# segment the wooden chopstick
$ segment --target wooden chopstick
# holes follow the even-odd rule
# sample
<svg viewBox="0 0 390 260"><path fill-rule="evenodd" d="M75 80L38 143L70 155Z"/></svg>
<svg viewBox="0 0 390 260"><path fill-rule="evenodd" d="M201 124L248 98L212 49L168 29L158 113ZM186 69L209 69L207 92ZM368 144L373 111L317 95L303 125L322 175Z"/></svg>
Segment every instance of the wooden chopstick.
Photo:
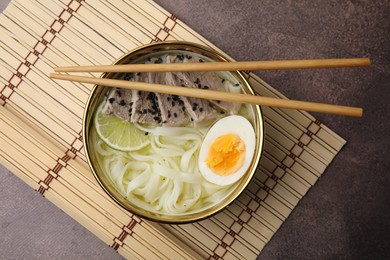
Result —
<svg viewBox="0 0 390 260"><path fill-rule="evenodd" d="M345 59L325 59L303 60L284 60L262 61L229 62L202 62L180 63L146 64L135 64L113 65L102 65L80 66L67 66L53 68L57 72L175 72L216 71L240 71L286 69L328 68L366 66L370 65L370 58L347 58Z"/></svg>
<svg viewBox="0 0 390 260"><path fill-rule="evenodd" d="M361 117L363 113L363 109L361 108L319 103L302 101L290 100L250 95L216 91L166 85L140 82L135 82L123 80L90 77L82 76L59 74L51 73L48 77L55 79L73 81L113 87L153 92L192 97L231 102L243 103L275 107L286 108L333 114L350 116Z"/></svg>

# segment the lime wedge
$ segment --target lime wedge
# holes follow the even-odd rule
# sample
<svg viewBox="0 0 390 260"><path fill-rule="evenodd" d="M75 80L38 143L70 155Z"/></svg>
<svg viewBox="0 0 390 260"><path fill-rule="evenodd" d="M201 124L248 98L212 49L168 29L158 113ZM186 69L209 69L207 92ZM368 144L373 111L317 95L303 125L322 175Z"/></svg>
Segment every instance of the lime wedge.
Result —
<svg viewBox="0 0 390 260"><path fill-rule="evenodd" d="M133 151L138 150L144 147L149 144L149 140L147 135L142 131L137 128L133 123L123 120L115 116L107 116L102 113L102 109L103 105L98 108L94 121L96 130L100 138L108 145L112 148L117 150L124 151Z"/></svg>

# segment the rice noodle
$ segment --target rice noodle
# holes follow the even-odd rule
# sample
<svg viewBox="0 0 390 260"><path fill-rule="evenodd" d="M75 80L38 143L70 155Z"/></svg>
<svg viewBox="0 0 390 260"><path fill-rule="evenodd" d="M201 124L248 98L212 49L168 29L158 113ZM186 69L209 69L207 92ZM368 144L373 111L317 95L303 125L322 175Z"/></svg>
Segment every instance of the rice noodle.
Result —
<svg viewBox="0 0 390 260"><path fill-rule="evenodd" d="M184 214L193 212L202 208L210 206L222 200L231 190L231 186L223 187L207 182L200 174L197 163L199 150L207 128L197 129L186 127L163 127L147 128L135 123L137 128L148 133L150 144L140 150L128 152L120 152L111 148L98 138L97 134L92 135L97 139L93 141L94 147L98 155L102 169L107 173L122 195L134 204L145 209L158 213L173 214Z"/></svg>

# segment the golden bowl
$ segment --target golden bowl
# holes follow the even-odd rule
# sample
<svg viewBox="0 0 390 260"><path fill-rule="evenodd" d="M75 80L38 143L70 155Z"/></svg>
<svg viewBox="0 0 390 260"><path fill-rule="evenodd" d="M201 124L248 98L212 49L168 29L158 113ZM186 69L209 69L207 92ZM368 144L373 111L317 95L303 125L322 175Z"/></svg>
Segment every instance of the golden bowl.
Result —
<svg viewBox="0 0 390 260"><path fill-rule="evenodd" d="M179 224L194 222L207 218L221 211L235 200L243 191L252 179L260 159L262 152L264 140L264 135L263 118L259 106L251 105L247 105L252 112L253 117L252 124L254 128L256 139L255 150L251 164L245 175L238 181L234 185L231 192L226 195L221 201L203 209L181 214L170 214L158 212L154 212L135 205L128 199L116 188L111 179L104 171L97 161L97 157L92 144L91 135L91 131L93 127L93 118L98 105L104 98L105 94L110 87L95 85L89 96L85 109L83 120L83 139L87 160L90 168L98 183L103 189L115 202L128 211L140 217L162 223ZM193 43L187 42L170 41L150 44L139 47L127 53L114 62L114 64L126 64L133 63L141 58L151 54L172 52L199 55L214 61L229 61L229 59L217 51L208 47ZM253 95L254 93L250 85L241 72L235 71L230 73L240 83L244 92ZM117 78L119 73L105 73L100 77L105 78Z"/></svg>

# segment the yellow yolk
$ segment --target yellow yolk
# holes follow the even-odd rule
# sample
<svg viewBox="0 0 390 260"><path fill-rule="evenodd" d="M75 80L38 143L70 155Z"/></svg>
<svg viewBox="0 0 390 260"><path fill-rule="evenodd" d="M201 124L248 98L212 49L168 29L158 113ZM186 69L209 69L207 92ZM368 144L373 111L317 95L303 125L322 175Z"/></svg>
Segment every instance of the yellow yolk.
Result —
<svg viewBox="0 0 390 260"><path fill-rule="evenodd" d="M205 161L208 167L215 173L221 176L228 175L235 173L237 170L241 168L244 163L245 155L245 144L241 138L236 134L227 134L217 138L211 146L210 146L207 157Z"/></svg>

